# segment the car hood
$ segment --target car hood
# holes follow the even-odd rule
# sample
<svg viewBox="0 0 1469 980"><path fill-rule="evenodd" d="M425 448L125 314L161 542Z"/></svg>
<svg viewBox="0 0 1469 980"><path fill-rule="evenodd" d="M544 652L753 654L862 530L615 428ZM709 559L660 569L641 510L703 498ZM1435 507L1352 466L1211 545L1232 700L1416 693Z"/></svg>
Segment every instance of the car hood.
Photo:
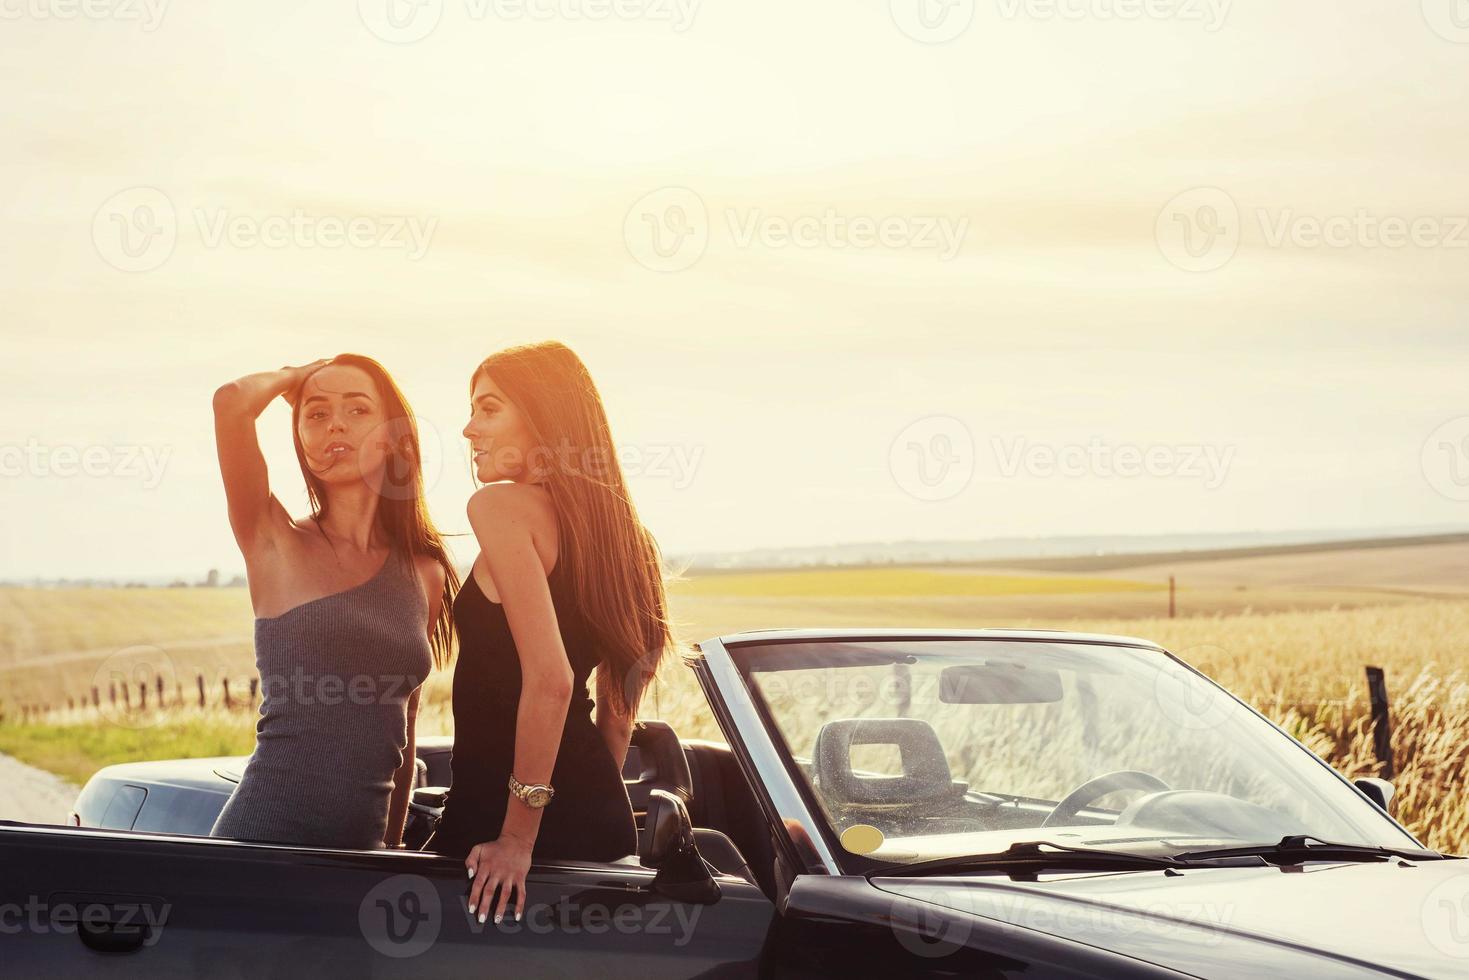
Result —
<svg viewBox="0 0 1469 980"><path fill-rule="evenodd" d="M983 918L1072 939L1199 976L1319 975L1342 976L1399 975L1461 978L1469 974L1469 860L1410 862L1396 860L1367 864L1311 864L1293 867L1220 868L1077 875L1048 875L1033 883L990 875L912 878L876 877L872 884L886 891L959 913L941 928L963 930Z"/></svg>

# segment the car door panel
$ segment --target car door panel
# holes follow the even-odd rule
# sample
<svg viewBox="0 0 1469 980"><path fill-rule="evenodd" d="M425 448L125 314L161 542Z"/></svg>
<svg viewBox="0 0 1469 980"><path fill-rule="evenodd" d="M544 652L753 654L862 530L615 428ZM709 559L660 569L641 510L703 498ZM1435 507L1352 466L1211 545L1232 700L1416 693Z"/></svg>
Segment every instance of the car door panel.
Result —
<svg viewBox="0 0 1469 980"><path fill-rule="evenodd" d="M674 902L651 891L653 873L632 864L547 864L531 869L525 920L479 923L464 907L469 884L461 861L427 854L317 850L126 833L0 825L0 908L33 911L0 917L7 976L287 977L380 976L505 973L524 971L533 976L676 977L753 974L774 908L754 885L722 877L722 899L710 907Z"/></svg>

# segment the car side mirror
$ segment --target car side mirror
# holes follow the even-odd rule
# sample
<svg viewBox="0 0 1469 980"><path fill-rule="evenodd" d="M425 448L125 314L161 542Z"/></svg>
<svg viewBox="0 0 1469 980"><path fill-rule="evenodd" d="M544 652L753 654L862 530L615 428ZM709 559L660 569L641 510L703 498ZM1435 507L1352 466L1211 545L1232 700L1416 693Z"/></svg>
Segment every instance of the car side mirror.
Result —
<svg viewBox="0 0 1469 980"><path fill-rule="evenodd" d="M1366 795L1385 812L1389 812L1389 806L1395 793L1395 786L1389 781L1373 777L1356 779L1354 785Z"/></svg>
<svg viewBox="0 0 1469 980"><path fill-rule="evenodd" d="M657 871L652 887L654 891L681 902L704 905L716 903L721 895L720 887L698 851L691 820L685 805L676 795L664 790L651 790L649 797L648 808L639 843L641 865Z"/></svg>

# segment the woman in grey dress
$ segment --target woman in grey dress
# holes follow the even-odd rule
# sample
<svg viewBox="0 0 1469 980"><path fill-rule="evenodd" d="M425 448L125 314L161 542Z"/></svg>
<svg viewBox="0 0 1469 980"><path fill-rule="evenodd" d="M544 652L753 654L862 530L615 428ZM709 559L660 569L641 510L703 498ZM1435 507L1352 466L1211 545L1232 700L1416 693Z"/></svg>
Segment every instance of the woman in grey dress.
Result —
<svg viewBox="0 0 1469 980"><path fill-rule="evenodd" d="M453 636L452 602L459 580L424 504L417 425L403 395L382 366L370 358L348 354L302 366L249 375L220 387L214 397L216 440L232 528L245 560L255 619L255 642L262 696L256 746L241 781L212 828L215 837L344 848L399 847L414 778L414 724L420 683L446 657ZM312 508L309 516L295 521L272 493L256 433L256 419L278 395L291 404L294 445Z"/></svg>

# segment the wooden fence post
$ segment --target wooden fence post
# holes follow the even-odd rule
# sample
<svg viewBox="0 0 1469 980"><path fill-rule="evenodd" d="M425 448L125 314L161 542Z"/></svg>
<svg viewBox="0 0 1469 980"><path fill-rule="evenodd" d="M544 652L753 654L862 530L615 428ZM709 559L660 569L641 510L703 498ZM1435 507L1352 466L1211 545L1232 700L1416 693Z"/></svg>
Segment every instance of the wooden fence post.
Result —
<svg viewBox="0 0 1469 980"><path fill-rule="evenodd" d="M1172 619L1176 616L1176 577L1170 574L1169 581L1169 618Z"/></svg>
<svg viewBox="0 0 1469 980"><path fill-rule="evenodd" d="M224 703L226 709L233 708L229 688L229 682L228 678L224 678L222 682L223 689Z"/></svg>
<svg viewBox="0 0 1469 980"><path fill-rule="evenodd" d="M198 692L198 703L200 708L206 707L206 692L204 676L201 674L196 675Z"/></svg>
<svg viewBox="0 0 1469 980"><path fill-rule="evenodd" d="M1391 723L1388 696L1383 668L1368 666L1366 670L1371 704L1371 715L1374 732L1374 746L1375 754L1382 767L1381 778L1389 780L1394 778L1395 770L1391 740Z"/></svg>

